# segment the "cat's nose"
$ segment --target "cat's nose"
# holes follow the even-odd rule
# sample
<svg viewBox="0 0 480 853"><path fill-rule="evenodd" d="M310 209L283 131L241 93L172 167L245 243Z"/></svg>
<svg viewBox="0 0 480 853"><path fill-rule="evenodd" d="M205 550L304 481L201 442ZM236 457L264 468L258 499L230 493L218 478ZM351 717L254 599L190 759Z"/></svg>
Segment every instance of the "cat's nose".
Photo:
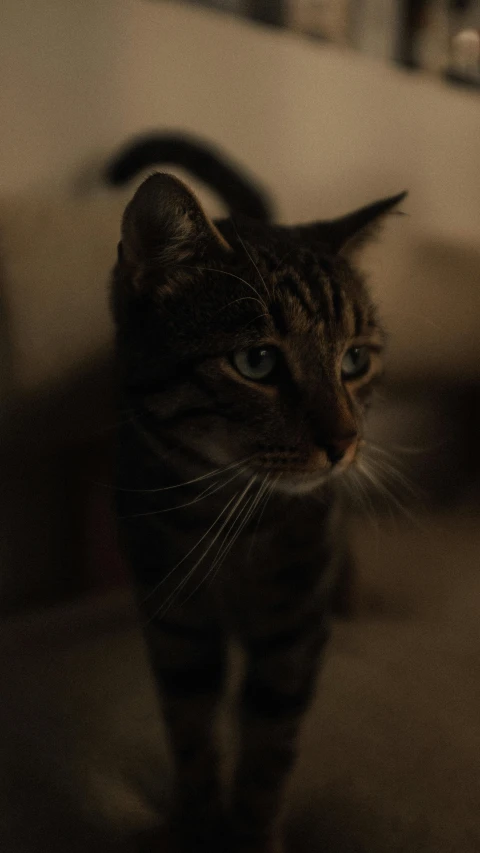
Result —
<svg viewBox="0 0 480 853"><path fill-rule="evenodd" d="M334 465L341 461L349 450L355 446L357 442L357 433L352 433L352 434L332 440L325 448L329 461Z"/></svg>

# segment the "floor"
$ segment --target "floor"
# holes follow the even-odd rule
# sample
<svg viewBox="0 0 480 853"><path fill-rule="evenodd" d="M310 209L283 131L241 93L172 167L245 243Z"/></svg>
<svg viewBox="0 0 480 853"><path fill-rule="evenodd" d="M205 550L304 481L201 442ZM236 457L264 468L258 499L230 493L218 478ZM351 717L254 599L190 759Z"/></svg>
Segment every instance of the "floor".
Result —
<svg viewBox="0 0 480 853"><path fill-rule="evenodd" d="M337 624L315 703L305 725L299 763L289 791L291 848L300 853L473 853L480 850L480 531L477 509L465 507L458 512L380 524L379 529L360 519L354 532L361 576L356 619ZM136 833L157 823L168 794L168 769L154 695L129 595L121 593L110 598L6 622L0 626L0 850L10 853L101 853L133 852Z"/></svg>

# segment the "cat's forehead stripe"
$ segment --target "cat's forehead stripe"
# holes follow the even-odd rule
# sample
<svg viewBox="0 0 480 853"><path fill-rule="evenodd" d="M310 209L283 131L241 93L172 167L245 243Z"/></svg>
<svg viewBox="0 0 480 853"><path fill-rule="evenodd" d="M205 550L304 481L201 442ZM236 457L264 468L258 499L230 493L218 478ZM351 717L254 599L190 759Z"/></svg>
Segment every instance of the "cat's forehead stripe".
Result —
<svg viewBox="0 0 480 853"><path fill-rule="evenodd" d="M319 302L317 294L313 295L311 290L295 270L289 269L288 271L284 271L277 278L276 288L279 298L285 305L287 309L291 311L296 309L295 314L299 310L307 317L310 322L320 319L325 312Z"/></svg>
<svg viewBox="0 0 480 853"><path fill-rule="evenodd" d="M293 268L279 271L275 278L274 289L276 296L271 308L271 316L280 334L285 336L292 324L292 311L298 321L300 312L310 324L314 321L319 328L342 329L350 335L358 335L364 324L364 314L360 305L347 294L339 277L334 274L331 266L325 267L317 263L308 267L309 280Z"/></svg>
<svg viewBox="0 0 480 853"><path fill-rule="evenodd" d="M314 321L318 316L318 305L312 297L312 294L295 272L291 271L281 277L279 284L279 291L289 298L290 305L300 308L304 315L306 315L310 321Z"/></svg>

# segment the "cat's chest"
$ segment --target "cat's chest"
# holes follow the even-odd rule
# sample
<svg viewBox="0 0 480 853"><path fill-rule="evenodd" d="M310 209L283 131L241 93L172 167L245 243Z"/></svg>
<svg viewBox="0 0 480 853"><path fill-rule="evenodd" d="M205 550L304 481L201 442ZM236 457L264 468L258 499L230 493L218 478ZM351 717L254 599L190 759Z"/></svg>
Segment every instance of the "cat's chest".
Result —
<svg viewBox="0 0 480 853"><path fill-rule="evenodd" d="M331 560L333 538L331 520L334 503L316 496L288 498L274 493L266 503L256 502L256 493L241 500L234 490L230 495L225 489L206 496L185 490L185 494L171 496L168 490L144 494L126 493L122 516L122 526L130 543L130 552L137 579L147 589L156 588L160 583L162 601L204 598L215 600L230 611L258 614L277 606L280 610L294 600L309 594L316 588Z"/></svg>
<svg viewBox="0 0 480 853"><path fill-rule="evenodd" d="M334 542L330 520L331 510L316 503L290 504L283 501L273 502L262 517L247 525L232 547L219 582L234 600L258 602L273 600L278 594L288 596L293 593L300 594L302 589L313 588L330 559Z"/></svg>

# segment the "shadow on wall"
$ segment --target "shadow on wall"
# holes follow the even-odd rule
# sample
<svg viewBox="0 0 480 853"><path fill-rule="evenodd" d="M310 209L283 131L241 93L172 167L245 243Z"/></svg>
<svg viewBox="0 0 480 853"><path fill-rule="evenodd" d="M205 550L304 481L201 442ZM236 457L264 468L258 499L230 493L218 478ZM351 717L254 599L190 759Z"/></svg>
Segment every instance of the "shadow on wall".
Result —
<svg viewBox="0 0 480 853"><path fill-rule="evenodd" d="M115 544L112 510L111 466L115 424L112 371L108 356L104 356L95 363L81 366L75 374L64 378L55 386L40 388L33 393L15 397L12 393L4 404L0 458L2 471L0 486L0 509L2 532L2 552L1 611L7 612L18 607L49 602L121 582L123 574Z"/></svg>

